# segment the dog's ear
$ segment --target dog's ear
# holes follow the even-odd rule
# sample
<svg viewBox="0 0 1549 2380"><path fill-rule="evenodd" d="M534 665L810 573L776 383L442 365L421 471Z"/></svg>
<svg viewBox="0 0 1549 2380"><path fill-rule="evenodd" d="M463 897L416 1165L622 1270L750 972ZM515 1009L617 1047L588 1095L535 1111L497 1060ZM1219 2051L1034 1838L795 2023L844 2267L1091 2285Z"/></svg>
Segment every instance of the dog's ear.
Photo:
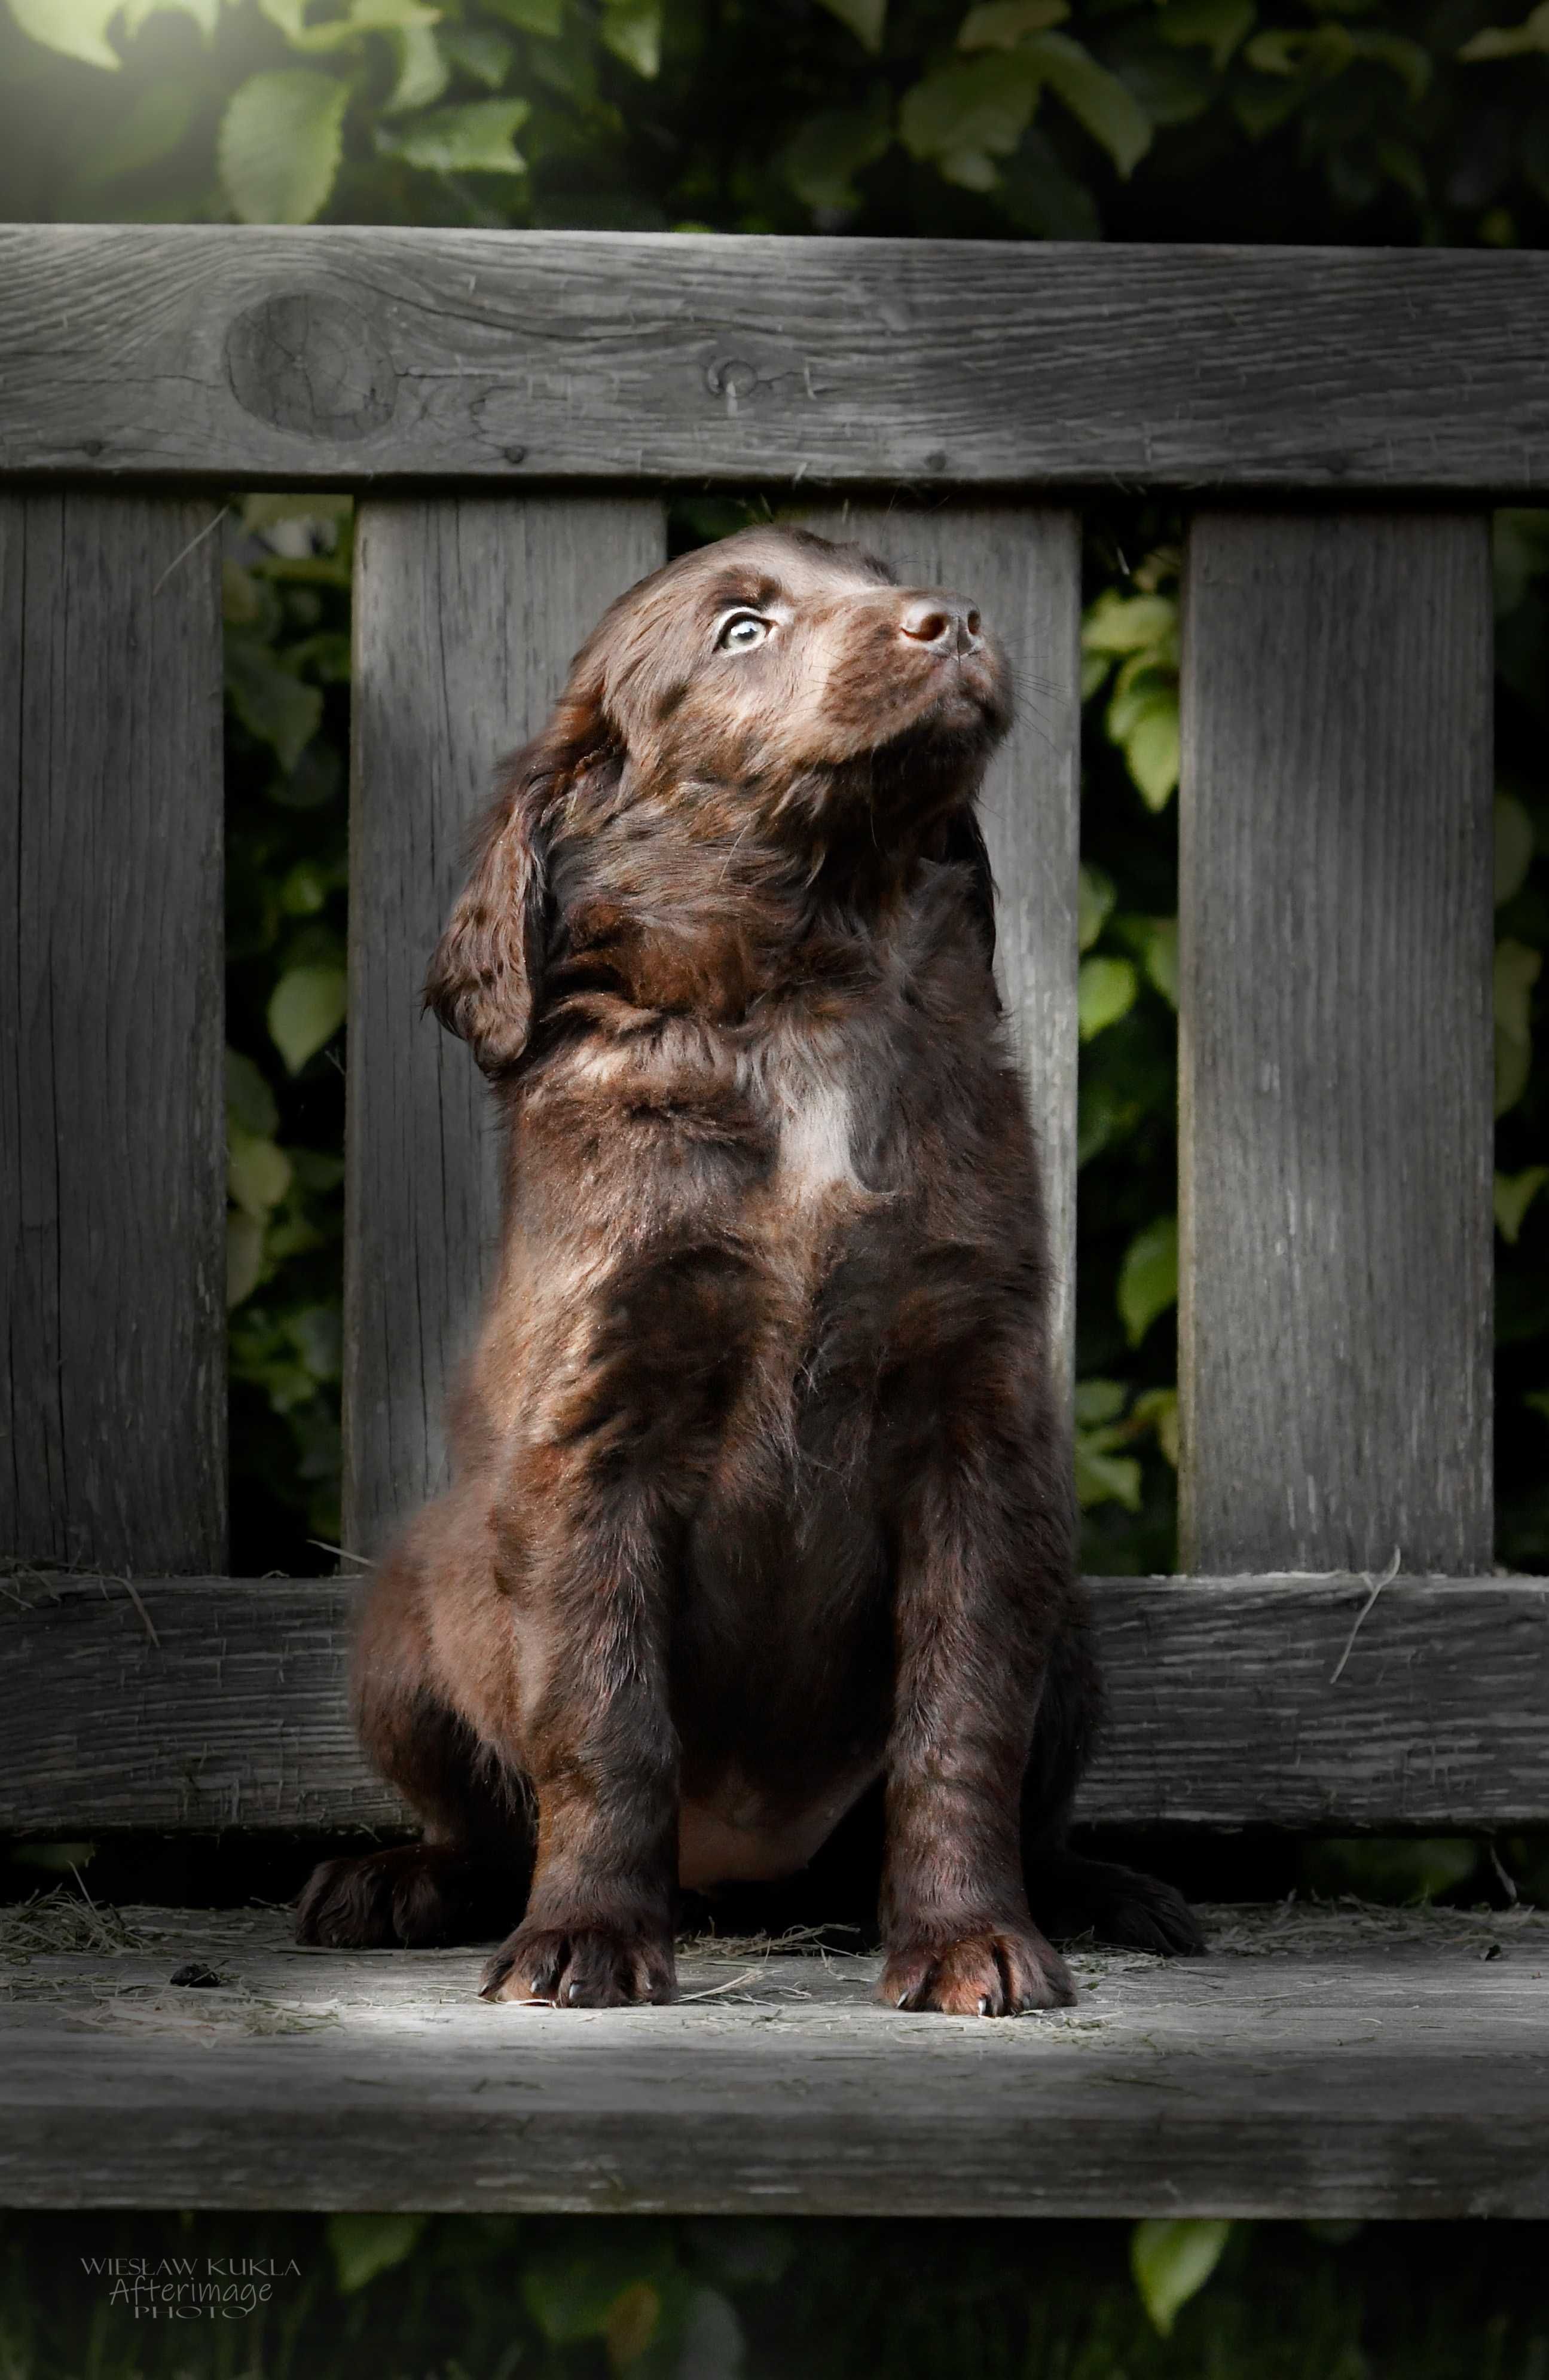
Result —
<svg viewBox="0 0 1549 2380"><path fill-rule="evenodd" d="M548 921L548 845L556 813L571 787L607 750L601 670L583 650L555 711L541 734L502 767L497 796L479 832L470 876L452 912L427 973L423 1000L447 1029L467 1041L484 1073L496 1077L515 1064L526 1046L539 996Z"/></svg>

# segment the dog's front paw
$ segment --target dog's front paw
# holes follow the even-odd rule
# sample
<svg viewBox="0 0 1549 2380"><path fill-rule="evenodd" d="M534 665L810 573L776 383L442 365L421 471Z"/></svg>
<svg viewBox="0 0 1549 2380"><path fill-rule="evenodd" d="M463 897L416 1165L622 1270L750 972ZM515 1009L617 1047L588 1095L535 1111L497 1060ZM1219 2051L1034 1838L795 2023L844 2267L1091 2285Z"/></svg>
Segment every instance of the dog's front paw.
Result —
<svg viewBox="0 0 1549 2380"><path fill-rule="evenodd" d="M650 1935L595 1925L568 1928L521 1925L485 1963L479 1993L485 1999L561 2007L600 2008L672 2002L677 1993L674 1949L670 1934Z"/></svg>
<svg viewBox="0 0 1549 2380"><path fill-rule="evenodd" d="M907 1941L890 1949L878 1996L888 2005L909 2010L932 2010L960 2015L1015 2016L1029 2010L1073 2005L1078 1997L1076 1985L1063 1959L1031 1924L1013 1925L989 1930Z"/></svg>

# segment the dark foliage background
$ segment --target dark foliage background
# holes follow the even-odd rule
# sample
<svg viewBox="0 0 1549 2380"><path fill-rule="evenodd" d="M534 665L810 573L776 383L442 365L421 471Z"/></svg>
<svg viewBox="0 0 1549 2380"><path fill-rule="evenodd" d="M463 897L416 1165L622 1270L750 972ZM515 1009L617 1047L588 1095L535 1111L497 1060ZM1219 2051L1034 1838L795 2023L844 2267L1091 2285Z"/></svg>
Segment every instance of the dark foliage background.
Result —
<svg viewBox="0 0 1549 2380"><path fill-rule="evenodd" d="M1015 237L1543 245L1549 228L1549 10L1515 0L0 0L0 218L390 222ZM1222 2227L622 2226L364 2216L329 2218L5 2218L0 2224L0 2376L410 2371L489 2380L513 2373L1020 2374L1086 2380L1177 2374L1544 2380L1549 2366L1543 2232ZM330 1568L336 1541L350 534L347 503L233 497L226 520L234 1562L239 1573ZM1163 1571L1173 1565L1177 589L1182 520L1167 510L1106 504L1088 517L1079 1323L1079 1475L1091 1571ZM1549 908L1549 515L1512 512L1497 521L1498 1559L1513 1568L1549 1569L1549 1075L1541 1059ZM252 2325L161 2333L126 2323L78 2275L96 2234L121 2252L296 2252L303 2277ZM1301 1884L1397 1897L1497 1888L1484 1848L1455 1842L1305 1850ZM735 526L738 508L685 501L674 514L679 547ZM1497 1847L1528 1889L1549 1888L1542 1845Z"/></svg>

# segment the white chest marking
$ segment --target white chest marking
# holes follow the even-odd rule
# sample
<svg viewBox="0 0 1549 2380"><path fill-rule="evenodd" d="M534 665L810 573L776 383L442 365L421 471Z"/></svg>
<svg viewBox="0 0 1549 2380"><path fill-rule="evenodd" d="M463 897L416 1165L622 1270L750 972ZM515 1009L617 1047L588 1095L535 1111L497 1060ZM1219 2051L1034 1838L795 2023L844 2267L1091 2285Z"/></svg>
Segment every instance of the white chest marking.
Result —
<svg viewBox="0 0 1549 2380"><path fill-rule="evenodd" d="M799 1199L817 1199L832 1189L861 1190L851 1156L852 1102L844 1053L831 1047L785 1041L762 1052L757 1069L762 1092L777 1134L779 1178Z"/></svg>

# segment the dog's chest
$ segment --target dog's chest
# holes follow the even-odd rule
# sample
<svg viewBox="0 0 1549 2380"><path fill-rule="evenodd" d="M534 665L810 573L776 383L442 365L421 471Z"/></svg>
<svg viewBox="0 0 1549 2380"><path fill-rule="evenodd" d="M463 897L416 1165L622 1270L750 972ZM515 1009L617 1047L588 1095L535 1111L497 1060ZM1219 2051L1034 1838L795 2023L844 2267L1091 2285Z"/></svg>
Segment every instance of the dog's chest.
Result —
<svg viewBox="0 0 1549 2380"><path fill-rule="evenodd" d="M875 1049L859 1044L837 1027L816 1030L776 1029L749 1043L738 1054L738 1082L774 1159L770 1186L778 1204L799 1213L869 1205L865 1163L877 1139L880 1109L885 1106L888 1086Z"/></svg>

